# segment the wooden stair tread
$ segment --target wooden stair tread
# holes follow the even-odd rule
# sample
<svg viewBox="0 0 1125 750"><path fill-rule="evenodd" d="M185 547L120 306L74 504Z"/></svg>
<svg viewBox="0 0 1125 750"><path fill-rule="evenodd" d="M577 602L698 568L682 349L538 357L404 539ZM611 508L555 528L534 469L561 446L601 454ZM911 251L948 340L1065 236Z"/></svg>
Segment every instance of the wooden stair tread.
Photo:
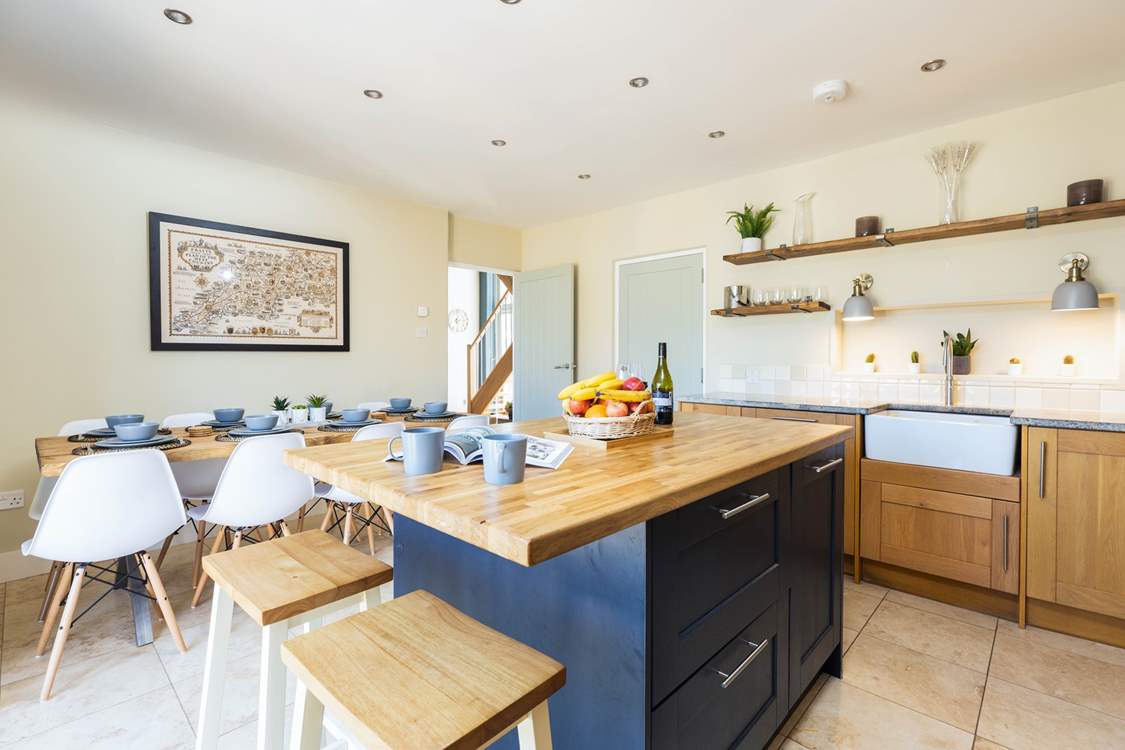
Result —
<svg viewBox="0 0 1125 750"><path fill-rule="evenodd" d="M328 713L343 724L364 747L395 748L478 748L515 723L565 684L565 667L557 661L474 620L432 594L420 590L282 643L282 660L325 706Z"/></svg>
<svg viewBox="0 0 1125 750"><path fill-rule="evenodd" d="M262 626L275 623L392 581L393 569L379 560L346 546L338 539L320 530L313 530L203 557L202 565L207 574L233 598L236 603Z"/></svg>

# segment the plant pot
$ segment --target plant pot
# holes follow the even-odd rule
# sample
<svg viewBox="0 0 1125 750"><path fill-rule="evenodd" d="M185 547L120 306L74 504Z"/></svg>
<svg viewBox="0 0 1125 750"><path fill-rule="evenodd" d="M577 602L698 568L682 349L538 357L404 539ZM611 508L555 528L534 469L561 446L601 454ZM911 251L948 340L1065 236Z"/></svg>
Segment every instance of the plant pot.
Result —
<svg viewBox="0 0 1125 750"><path fill-rule="evenodd" d="M286 424L289 420L289 410L272 410L271 413L278 417L278 422L279 426Z"/></svg>
<svg viewBox="0 0 1125 750"><path fill-rule="evenodd" d="M308 421L308 409L291 409L290 412L291 416L290 418L292 423L304 423Z"/></svg>
<svg viewBox="0 0 1125 750"><path fill-rule="evenodd" d="M763 246L762 238L756 237L744 237L741 241L741 252L756 252L762 250Z"/></svg>
<svg viewBox="0 0 1125 750"><path fill-rule="evenodd" d="M920 374L921 370L921 363L911 362L908 365L908 370L910 374Z"/></svg>
<svg viewBox="0 0 1125 750"><path fill-rule="evenodd" d="M1076 364L1063 364L1060 368L1060 375L1066 377L1073 377L1076 373Z"/></svg>
<svg viewBox="0 0 1125 750"><path fill-rule="evenodd" d="M966 375L971 373L971 355L953 355L952 360L952 374L957 375Z"/></svg>
<svg viewBox="0 0 1125 750"><path fill-rule="evenodd" d="M872 362L864 362L864 373L876 373L876 363Z"/></svg>
<svg viewBox="0 0 1125 750"><path fill-rule="evenodd" d="M1022 375L1022 363L1018 364L1013 364L1009 363L1007 367L1007 374L1014 377Z"/></svg>
<svg viewBox="0 0 1125 750"><path fill-rule="evenodd" d="M320 422L325 421L327 413L327 407L308 407L309 421L314 422Z"/></svg>

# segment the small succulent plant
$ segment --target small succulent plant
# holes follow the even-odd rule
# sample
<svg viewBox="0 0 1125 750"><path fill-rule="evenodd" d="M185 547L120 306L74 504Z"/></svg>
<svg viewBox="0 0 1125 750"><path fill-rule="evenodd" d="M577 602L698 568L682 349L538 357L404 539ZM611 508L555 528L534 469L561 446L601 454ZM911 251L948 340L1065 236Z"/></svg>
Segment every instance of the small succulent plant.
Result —
<svg viewBox="0 0 1125 750"><path fill-rule="evenodd" d="M971 329L967 329L965 333L957 333L952 339L952 354L955 356L969 356L977 343L978 339L972 339L971 334ZM951 335L947 331L942 331L947 338Z"/></svg>
<svg viewBox="0 0 1125 750"><path fill-rule="evenodd" d="M304 404L297 404L290 407L294 410L306 410L307 406Z"/></svg>
<svg viewBox="0 0 1125 750"><path fill-rule="evenodd" d="M328 402L328 398L324 395L310 395L306 397L307 404L311 408L323 408Z"/></svg>
<svg viewBox="0 0 1125 750"><path fill-rule="evenodd" d="M275 411L285 411L291 406L288 398L281 396L275 396L272 401L272 409Z"/></svg>
<svg viewBox="0 0 1125 750"><path fill-rule="evenodd" d="M1068 354L1063 357L1063 365L1073 365L1075 361L1073 355Z"/></svg>
<svg viewBox="0 0 1125 750"><path fill-rule="evenodd" d="M910 362L917 365L920 361L920 356L918 351L912 351L910 355Z"/></svg>
<svg viewBox="0 0 1125 750"><path fill-rule="evenodd" d="M1017 357L1013 357L1009 359L1009 364L1016 365L1017 365L1021 364L1021 360Z"/></svg>
<svg viewBox="0 0 1125 750"><path fill-rule="evenodd" d="M866 363L870 364L875 362L876 356L874 353L870 353L864 358Z"/></svg>

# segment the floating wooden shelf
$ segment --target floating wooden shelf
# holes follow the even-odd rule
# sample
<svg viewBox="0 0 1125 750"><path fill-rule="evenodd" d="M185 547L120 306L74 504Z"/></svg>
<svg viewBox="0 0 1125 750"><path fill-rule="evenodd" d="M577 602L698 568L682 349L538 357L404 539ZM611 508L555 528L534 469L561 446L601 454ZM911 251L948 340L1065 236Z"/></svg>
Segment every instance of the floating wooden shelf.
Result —
<svg viewBox="0 0 1125 750"><path fill-rule="evenodd" d="M1114 217L1125 215L1125 199L1078 206L1041 210L1034 207L1022 213L898 231L890 230L882 234L863 237L856 237L790 246L783 246L760 251L724 255L724 260L736 265L742 265L815 256L880 247L892 246L950 238L1021 229L1031 229L1042 226Z"/></svg>
<svg viewBox="0 0 1125 750"><path fill-rule="evenodd" d="M832 309L826 302L809 301L811 302L774 304L763 306L748 306L732 307L729 311L724 308L712 310L711 315L726 317L750 317L748 316L824 312Z"/></svg>

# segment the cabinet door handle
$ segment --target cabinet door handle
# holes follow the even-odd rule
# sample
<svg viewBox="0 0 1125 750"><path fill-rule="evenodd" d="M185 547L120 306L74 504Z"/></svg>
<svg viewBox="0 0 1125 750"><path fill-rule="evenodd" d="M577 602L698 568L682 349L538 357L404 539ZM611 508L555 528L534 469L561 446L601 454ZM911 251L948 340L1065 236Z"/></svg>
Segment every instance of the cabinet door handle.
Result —
<svg viewBox="0 0 1125 750"><path fill-rule="evenodd" d="M817 466L808 465L807 468L811 469L818 474L831 469L838 465L843 463L844 459L842 458L835 458L821 465Z"/></svg>
<svg viewBox="0 0 1125 750"><path fill-rule="evenodd" d="M724 678L721 687L725 689L730 686L761 653L769 644L769 639L763 639L760 643L756 644L744 639L740 639L746 644L754 647L752 653L744 660L729 674L715 668L711 668L715 673Z"/></svg>
<svg viewBox="0 0 1125 750"><path fill-rule="evenodd" d="M1002 521L1003 539L1003 570L1006 574L1009 569L1009 549L1010 527L1010 516L1005 514Z"/></svg>
<svg viewBox="0 0 1125 750"><path fill-rule="evenodd" d="M813 418L796 417L780 416L775 416L771 417L772 420L785 421L801 422L810 423L815 423L818 421Z"/></svg>
<svg viewBox="0 0 1125 750"><path fill-rule="evenodd" d="M747 502L730 509L718 507L717 509L724 521L769 500L771 495L767 492L759 495L754 495L747 493L743 493L743 497L748 498Z"/></svg>
<svg viewBox="0 0 1125 750"><path fill-rule="evenodd" d="M1045 440L1040 442L1039 461L1038 494L1040 498L1045 498L1045 474L1046 454L1047 444Z"/></svg>

